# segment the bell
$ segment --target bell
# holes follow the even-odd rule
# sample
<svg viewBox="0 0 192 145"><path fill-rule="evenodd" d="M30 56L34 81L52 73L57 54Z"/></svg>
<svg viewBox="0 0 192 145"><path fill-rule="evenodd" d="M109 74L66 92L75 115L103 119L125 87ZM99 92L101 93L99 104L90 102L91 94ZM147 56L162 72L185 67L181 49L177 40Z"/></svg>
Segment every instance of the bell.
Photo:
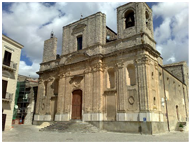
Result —
<svg viewBox="0 0 192 145"><path fill-rule="evenodd" d="M132 23L131 17L129 17L128 22L128 23Z"/></svg>

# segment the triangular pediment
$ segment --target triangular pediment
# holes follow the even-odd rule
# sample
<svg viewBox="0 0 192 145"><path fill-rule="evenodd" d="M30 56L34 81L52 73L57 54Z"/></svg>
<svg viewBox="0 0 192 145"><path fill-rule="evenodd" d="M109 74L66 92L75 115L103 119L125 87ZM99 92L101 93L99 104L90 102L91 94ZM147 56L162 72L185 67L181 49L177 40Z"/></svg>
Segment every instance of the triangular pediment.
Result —
<svg viewBox="0 0 192 145"><path fill-rule="evenodd" d="M69 56L68 56L65 62L65 65L77 63L85 60L89 59L89 56L87 54L83 53L75 53L77 54L73 54Z"/></svg>

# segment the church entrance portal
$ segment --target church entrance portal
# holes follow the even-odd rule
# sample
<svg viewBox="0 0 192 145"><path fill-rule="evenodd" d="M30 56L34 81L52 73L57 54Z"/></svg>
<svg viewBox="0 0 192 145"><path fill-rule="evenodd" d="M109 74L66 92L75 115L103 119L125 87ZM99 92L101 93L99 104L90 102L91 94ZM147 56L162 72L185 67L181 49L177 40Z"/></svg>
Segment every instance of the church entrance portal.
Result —
<svg viewBox="0 0 192 145"><path fill-rule="evenodd" d="M72 99L72 119L81 119L82 117L82 91L80 90L76 90L71 94L73 94Z"/></svg>

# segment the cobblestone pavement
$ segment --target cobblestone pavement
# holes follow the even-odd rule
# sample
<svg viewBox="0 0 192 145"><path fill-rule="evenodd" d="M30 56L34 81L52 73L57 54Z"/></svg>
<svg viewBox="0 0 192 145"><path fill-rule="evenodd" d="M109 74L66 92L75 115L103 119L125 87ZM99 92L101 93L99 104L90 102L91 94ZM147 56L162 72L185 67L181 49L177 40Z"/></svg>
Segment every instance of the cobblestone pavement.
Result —
<svg viewBox="0 0 192 145"><path fill-rule="evenodd" d="M127 133L107 132L84 133L76 132L78 133L66 132L62 132L64 133L58 132L51 132L39 131L39 126L31 125L15 125L13 129L9 131L2 132L2 141L5 142L188 142L189 140L189 132L187 131L181 132L177 131L164 133L155 135L144 135Z"/></svg>

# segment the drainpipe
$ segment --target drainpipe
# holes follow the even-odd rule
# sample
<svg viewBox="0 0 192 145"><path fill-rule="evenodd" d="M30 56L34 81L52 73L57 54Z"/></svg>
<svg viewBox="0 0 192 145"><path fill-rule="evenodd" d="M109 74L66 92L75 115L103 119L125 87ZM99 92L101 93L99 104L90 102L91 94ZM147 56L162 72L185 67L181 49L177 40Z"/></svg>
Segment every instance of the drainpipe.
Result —
<svg viewBox="0 0 192 145"><path fill-rule="evenodd" d="M164 95L166 107L166 111L167 121L168 130L170 133L169 122L168 112L167 105L167 98L166 100L167 96L166 98L165 86L164 77L164 72L162 67L162 73L163 81L164 91Z"/></svg>

